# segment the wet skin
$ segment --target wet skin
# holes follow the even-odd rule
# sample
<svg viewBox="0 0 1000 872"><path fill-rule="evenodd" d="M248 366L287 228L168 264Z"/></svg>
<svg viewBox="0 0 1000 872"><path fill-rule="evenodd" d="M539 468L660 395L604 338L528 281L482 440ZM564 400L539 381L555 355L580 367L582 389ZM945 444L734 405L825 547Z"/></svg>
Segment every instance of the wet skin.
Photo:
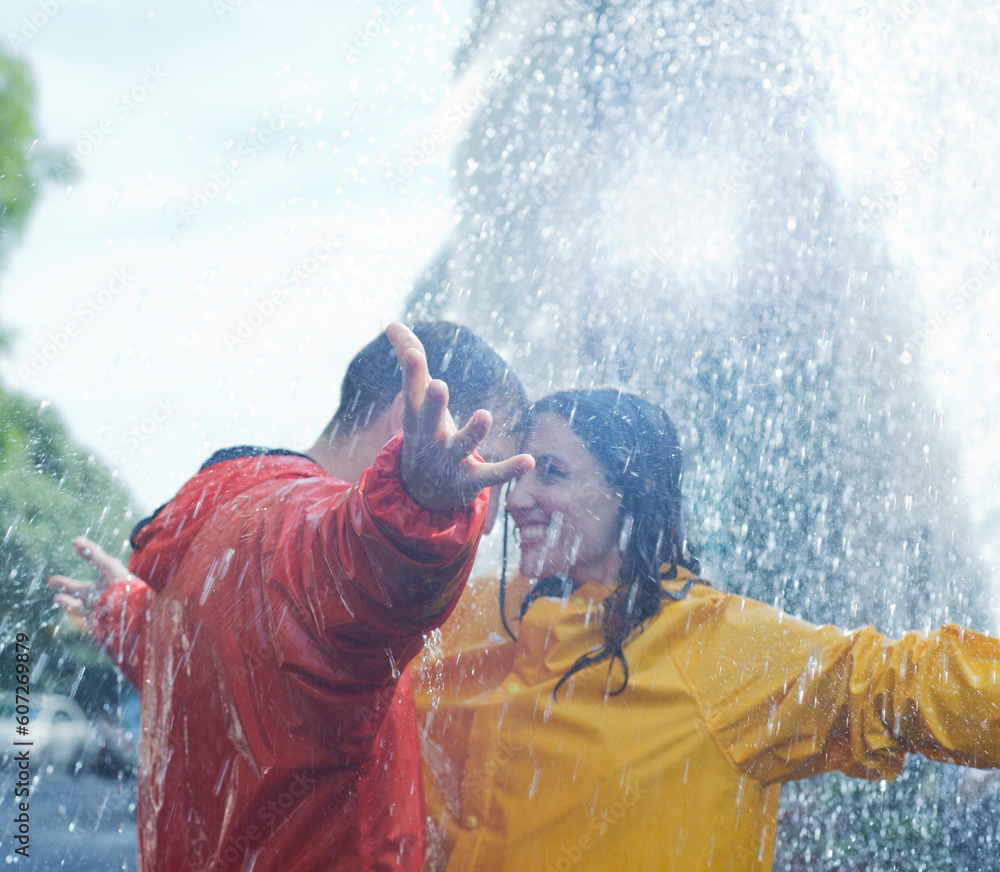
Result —
<svg viewBox="0 0 1000 872"><path fill-rule="evenodd" d="M621 564L621 552L617 549L621 495L609 486L597 461L563 418L555 413L542 413L521 445L521 450L535 456L536 467L518 480L507 500L507 508L520 535L521 573L530 578L542 578L562 571L578 586L590 580L611 584L616 581Z"/></svg>

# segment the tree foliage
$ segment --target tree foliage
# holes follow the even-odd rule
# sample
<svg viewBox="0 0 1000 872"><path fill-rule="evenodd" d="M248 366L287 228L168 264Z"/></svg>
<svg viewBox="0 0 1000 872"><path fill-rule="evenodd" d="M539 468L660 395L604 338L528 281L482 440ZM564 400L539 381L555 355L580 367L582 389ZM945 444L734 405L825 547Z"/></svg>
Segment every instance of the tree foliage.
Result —
<svg viewBox="0 0 1000 872"><path fill-rule="evenodd" d="M112 665L72 632L58 633L60 621L45 581L51 573L89 576L70 544L73 537L86 533L116 555L122 552L133 517L129 495L104 466L72 440L58 414L47 406L0 386L0 652L17 631L30 635L36 684L63 692L78 693L85 706L90 702L89 688L99 695L116 682ZM34 117L34 88L25 62L0 55L0 262L24 226L37 194L39 181L53 174L43 152L39 161ZM1 657L0 662L0 688L12 686L14 657Z"/></svg>
<svg viewBox="0 0 1000 872"><path fill-rule="evenodd" d="M0 390L0 599L0 639L9 639L12 633L20 631L30 633L35 659L45 654L58 669L47 677L47 684L65 676L62 668L68 665L58 637L53 632L59 621L46 580L51 573L83 575L83 565L71 547L71 539L84 533L117 555L122 552L133 517L128 495L92 454L74 444L56 413L14 393ZM0 666L0 686L9 685L12 658L5 658Z"/></svg>
<svg viewBox="0 0 1000 872"><path fill-rule="evenodd" d="M27 66L23 61L0 54L0 208L0 257L4 256L24 224L36 198L39 172L33 160L37 135L32 115L34 100L34 88Z"/></svg>

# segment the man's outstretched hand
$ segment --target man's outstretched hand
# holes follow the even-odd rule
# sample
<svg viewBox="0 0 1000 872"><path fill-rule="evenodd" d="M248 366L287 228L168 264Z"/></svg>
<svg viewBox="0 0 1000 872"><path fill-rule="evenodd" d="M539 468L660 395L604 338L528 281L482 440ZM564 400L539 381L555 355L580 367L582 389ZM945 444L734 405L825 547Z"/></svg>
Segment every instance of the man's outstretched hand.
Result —
<svg viewBox="0 0 1000 872"><path fill-rule="evenodd" d="M48 587L60 592L55 595L54 600L68 618L78 624L80 630L89 629L93 618L93 610L96 602L109 585L116 581L131 577L126 567L101 549L97 544L82 535L73 540L74 548L82 558L97 570L99 580L95 582L86 582L60 575L53 575L48 580Z"/></svg>
<svg viewBox="0 0 1000 872"><path fill-rule="evenodd" d="M402 370L403 416L403 443L400 461L400 472L405 490L417 504L428 510L440 510L469 505L484 488L498 486L531 470L535 463L531 455L521 454L496 463L478 462L471 455L488 434L493 423L491 413L482 409L476 411L462 429L457 429L448 407L448 387L444 381L430 378L424 350L418 338L404 324L392 323L385 331L396 352Z"/></svg>

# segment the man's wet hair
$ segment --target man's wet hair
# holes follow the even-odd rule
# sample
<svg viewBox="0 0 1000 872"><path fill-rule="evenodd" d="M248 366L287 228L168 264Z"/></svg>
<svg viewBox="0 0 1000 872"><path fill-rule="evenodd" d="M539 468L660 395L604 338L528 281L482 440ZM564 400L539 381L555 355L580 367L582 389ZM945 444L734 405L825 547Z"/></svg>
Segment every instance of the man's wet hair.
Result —
<svg viewBox="0 0 1000 872"><path fill-rule="evenodd" d="M424 346L430 377L445 380L449 389L449 408L458 426L462 426L478 408L485 408L491 412L509 411L512 422L518 420L528 406L526 394L520 380L495 350L468 328L446 321L419 321L409 326ZM351 434L366 427L391 405L401 388L401 371L396 354L384 331L359 352L350 363L342 382L339 407L322 434L330 440L337 434Z"/></svg>

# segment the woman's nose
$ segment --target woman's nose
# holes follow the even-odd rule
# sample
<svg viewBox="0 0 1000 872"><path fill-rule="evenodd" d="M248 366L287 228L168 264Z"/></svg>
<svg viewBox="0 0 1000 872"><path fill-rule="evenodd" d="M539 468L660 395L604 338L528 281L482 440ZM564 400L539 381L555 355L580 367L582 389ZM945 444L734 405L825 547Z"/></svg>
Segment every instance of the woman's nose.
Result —
<svg viewBox="0 0 1000 872"><path fill-rule="evenodd" d="M532 496L530 483L528 480L532 474L530 472L514 482L512 488L508 494L506 503L508 510L516 511L520 509L528 508L531 504Z"/></svg>

